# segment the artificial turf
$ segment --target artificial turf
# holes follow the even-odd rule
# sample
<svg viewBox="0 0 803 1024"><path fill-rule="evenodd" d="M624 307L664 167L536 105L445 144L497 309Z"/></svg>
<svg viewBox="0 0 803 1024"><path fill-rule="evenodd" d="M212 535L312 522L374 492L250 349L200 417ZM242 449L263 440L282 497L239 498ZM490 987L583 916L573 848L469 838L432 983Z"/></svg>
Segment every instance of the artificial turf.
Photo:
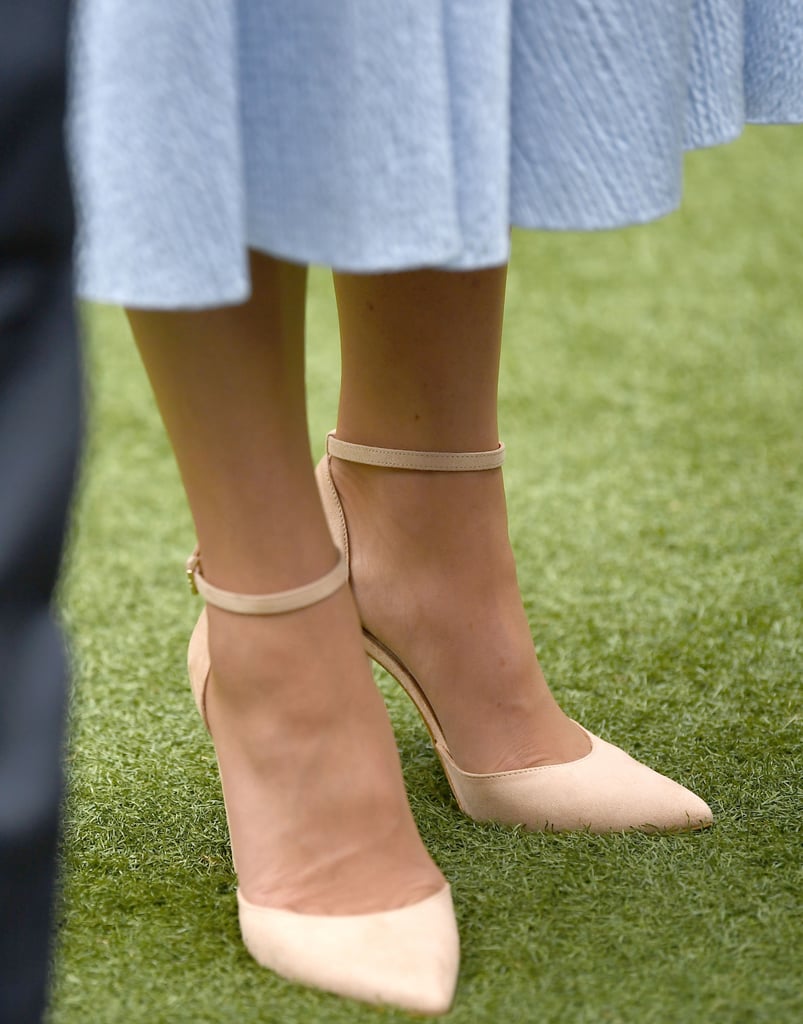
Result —
<svg viewBox="0 0 803 1024"><path fill-rule="evenodd" d="M452 884L464 949L452 1021L468 1022L789 1022L801 1020L800 703L803 492L803 131L754 128L732 146L688 157L684 209L661 223L607 234L516 234L510 276L501 395L511 527L525 600L542 661L562 706L592 729L704 795L717 815L713 830L692 835L538 835L470 822L453 803L422 726L395 686L382 679L400 745L412 804L424 839ZM91 410L86 461L62 598L75 660L62 895L51 1024L227 1024L402 1021L406 1014L370 1008L289 984L255 965L240 945L224 816L213 751L188 697L184 647L199 606L182 583L182 562L194 539L172 458L123 319L119 311L96 308L87 312ZM334 421L338 371L335 310L326 273L314 272L309 297L309 398L315 450Z"/></svg>

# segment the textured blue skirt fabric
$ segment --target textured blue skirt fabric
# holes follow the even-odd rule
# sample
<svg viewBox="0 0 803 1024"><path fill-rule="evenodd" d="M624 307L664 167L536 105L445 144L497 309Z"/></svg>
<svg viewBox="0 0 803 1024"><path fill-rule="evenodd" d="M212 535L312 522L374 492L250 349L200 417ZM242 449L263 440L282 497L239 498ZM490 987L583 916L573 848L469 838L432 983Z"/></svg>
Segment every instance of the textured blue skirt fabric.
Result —
<svg viewBox="0 0 803 1024"><path fill-rule="evenodd" d="M246 0L78 0L74 39L71 138L79 214L78 289L89 298L160 308L202 307L241 301L248 293L247 249L253 247L290 260L354 271L385 271L424 266L471 268L500 264L508 257L509 225L553 229L601 229L645 221L666 214L680 202L683 150L732 140L747 122L803 121L803 0Z"/></svg>

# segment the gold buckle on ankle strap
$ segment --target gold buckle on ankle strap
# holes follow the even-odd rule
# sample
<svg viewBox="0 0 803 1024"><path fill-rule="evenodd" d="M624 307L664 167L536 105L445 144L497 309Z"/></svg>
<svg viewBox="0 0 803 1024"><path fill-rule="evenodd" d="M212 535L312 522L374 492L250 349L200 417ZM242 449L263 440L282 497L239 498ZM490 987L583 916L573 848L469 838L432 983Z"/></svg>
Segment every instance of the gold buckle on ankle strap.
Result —
<svg viewBox="0 0 803 1024"><path fill-rule="evenodd" d="M195 576L196 572L200 570L200 552L197 547L186 561L186 574L191 592L196 596L199 592L196 583Z"/></svg>

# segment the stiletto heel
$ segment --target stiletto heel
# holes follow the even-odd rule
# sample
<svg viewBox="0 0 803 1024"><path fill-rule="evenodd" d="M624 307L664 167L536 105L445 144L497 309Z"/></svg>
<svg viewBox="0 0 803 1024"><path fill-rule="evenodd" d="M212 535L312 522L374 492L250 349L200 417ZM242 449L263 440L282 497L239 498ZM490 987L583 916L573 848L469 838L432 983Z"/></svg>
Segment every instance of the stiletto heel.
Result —
<svg viewBox="0 0 803 1024"><path fill-rule="evenodd" d="M393 1005L419 1014L438 1015L446 1012L451 1004L456 983L459 955L459 942L449 886L445 886L435 894L406 907L375 913L347 915L313 915L253 904L237 891L239 922L245 946L258 963L291 980L366 1002ZM249 615L271 615L303 609L333 594L348 580L348 567L342 555L333 569L320 579L299 588L268 595L243 595L221 590L207 582L202 575L198 550L188 559L187 572L192 587L206 602L234 613ZM188 667L193 696L207 730L206 693L210 670L207 616L203 610L191 638L188 653Z"/></svg>
<svg viewBox="0 0 803 1024"><path fill-rule="evenodd" d="M714 820L709 806L688 789L663 776L579 726L591 742L587 755L566 763L485 774L466 772L455 762L422 680L416 679L393 649L363 628L366 653L398 681L418 710L429 732L456 801L465 814L479 821L497 821L539 831L562 831L584 829L599 833L619 830L674 831L704 828ZM327 452L315 471L332 538L349 563L351 543L345 514L331 471L331 458L388 468L445 472L489 470L503 465L504 445L488 452L444 453L387 449L344 442L332 433L327 436Z"/></svg>

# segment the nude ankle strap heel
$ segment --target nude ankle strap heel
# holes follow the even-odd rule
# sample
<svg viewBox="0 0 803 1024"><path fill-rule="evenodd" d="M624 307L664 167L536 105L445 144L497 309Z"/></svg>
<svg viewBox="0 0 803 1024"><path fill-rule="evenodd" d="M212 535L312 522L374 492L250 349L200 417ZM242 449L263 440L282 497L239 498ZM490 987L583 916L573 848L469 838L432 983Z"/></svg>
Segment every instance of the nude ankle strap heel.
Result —
<svg viewBox="0 0 803 1024"><path fill-rule="evenodd" d="M459 962L459 941L449 885L413 905L377 913L333 916L304 914L250 903L238 889L237 897L240 928L245 946L258 963L291 980L365 1002L396 1006L419 1014L439 1015L448 1011L453 998ZM187 573L193 590L201 594L208 603L237 614L254 615L282 614L303 609L334 594L348 579L348 565L341 553L336 566L316 581L294 589L267 595L241 595L217 588L204 579L197 549L187 562ZM205 696L210 669L207 616L203 610L192 636L188 653L188 668L195 702L207 727Z"/></svg>
<svg viewBox="0 0 803 1024"><path fill-rule="evenodd" d="M599 833L619 830L672 831L701 828L712 824L713 816L707 804L689 790L635 760L620 749L583 729L592 745L589 753L578 760L561 764L488 774L469 773L460 768L450 751L436 714L426 695L424 681L416 679L393 649L363 628L365 649L369 656L397 680L421 714L459 807L477 821L496 821L540 831L562 831L584 829ZM345 513L330 471L332 457L371 466L424 471L472 471L499 468L504 460L504 445L488 452L462 453L412 452L361 445L339 439L331 432L327 438L327 452L315 471L332 538L349 562L351 544Z"/></svg>

